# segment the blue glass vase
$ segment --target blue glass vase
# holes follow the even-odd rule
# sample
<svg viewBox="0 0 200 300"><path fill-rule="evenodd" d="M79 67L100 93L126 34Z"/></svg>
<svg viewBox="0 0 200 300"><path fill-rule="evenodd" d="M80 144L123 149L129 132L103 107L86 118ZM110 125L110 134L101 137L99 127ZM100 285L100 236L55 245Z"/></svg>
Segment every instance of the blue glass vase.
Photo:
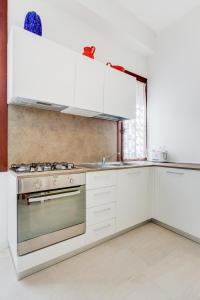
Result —
<svg viewBox="0 0 200 300"><path fill-rule="evenodd" d="M42 25L40 16L35 12L33 11L29 12L28 12L25 18L24 27L24 29L36 34L40 36L42 36Z"/></svg>

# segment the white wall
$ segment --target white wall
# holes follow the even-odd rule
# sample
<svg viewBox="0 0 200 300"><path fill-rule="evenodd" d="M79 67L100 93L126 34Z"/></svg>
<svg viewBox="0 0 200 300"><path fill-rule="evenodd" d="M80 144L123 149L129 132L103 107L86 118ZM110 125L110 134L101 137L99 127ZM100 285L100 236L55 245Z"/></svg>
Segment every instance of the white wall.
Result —
<svg viewBox="0 0 200 300"><path fill-rule="evenodd" d="M126 3L114 0L103 0L99 1L89 0L76 0L84 6L88 8L95 13L95 16L100 16L107 21L107 27L113 26L113 28L117 29L118 35L118 41L121 40L124 44L128 44L129 47L133 50L139 51L146 55L152 54L154 49L155 33L135 16L135 15L131 10L126 8ZM48 0L53 1L59 2L56 0Z"/></svg>
<svg viewBox="0 0 200 300"><path fill-rule="evenodd" d="M149 60L148 105L148 146L149 150L162 146L166 146L170 154L170 160L177 162L187 162L200 163L200 141L199 137L200 121L200 79L199 75L200 71L200 6L171 27L164 31L158 38L155 53Z"/></svg>
<svg viewBox="0 0 200 300"><path fill-rule="evenodd" d="M0 249L4 248L7 244L7 174L5 173L0 173Z"/></svg>
<svg viewBox="0 0 200 300"><path fill-rule="evenodd" d="M67 13L66 9L60 9L61 6L54 1L49 1L55 5L46 2L49 2L45 0L9 0L9 26L16 25L23 27L24 19L27 12L34 9L42 18L44 36L59 43L66 45L72 49L81 53L84 46L87 45L95 45L97 49L96 54L96 59L106 63L106 62L111 61L115 64L120 64L125 66L126 68L144 76L147 74L147 61L145 57L129 49L120 42L120 36L112 34L106 26L98 26L94 21L94 26L89 26L89 22L84 22L87 18L78 11L78 6L76 10L72 8L73 4L73 1L68 1L69 9L69 13ZM90 15L92 19L92 15Z"/></svg>

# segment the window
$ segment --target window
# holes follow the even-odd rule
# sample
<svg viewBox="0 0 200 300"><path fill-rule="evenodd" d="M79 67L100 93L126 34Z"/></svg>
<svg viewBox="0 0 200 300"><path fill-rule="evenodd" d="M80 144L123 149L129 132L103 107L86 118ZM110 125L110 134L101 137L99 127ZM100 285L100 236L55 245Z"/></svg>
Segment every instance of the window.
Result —
<svg viewBox="0 0 200 300"><path fill-rule="evenodd" d="M142 159L146 158L146 83L141 82L137 80L136 97L136 119L132 120L128 120L123 122L123 159L125 160Z"/></svg>

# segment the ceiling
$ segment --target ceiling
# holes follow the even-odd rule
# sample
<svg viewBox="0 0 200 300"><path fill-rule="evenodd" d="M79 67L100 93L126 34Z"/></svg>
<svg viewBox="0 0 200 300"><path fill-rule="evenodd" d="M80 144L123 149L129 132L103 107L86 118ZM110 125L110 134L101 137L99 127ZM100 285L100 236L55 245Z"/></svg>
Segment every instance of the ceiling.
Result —
<svg viewBox="0 0 200 300"><path fill-rule="evenodd" d="M146 56L151 55L154 51L156 34L158 34L167 27L171 25L182 17L187 14L193 9L198 6L200 7L200 0L48 0L48 3L52 5L73 17L78 19L90 26L103 35L107 35L109 39L114 39L124 45L129 49Z"/></svg>
<svg viewBox="0 0 200 300"><path fill-rule="evenodd" d="M100 0L78 0L74 1L70 0L48 0L48 2L52 2L61 7L65 10L69 10L70 3L74 3L79 2L84 5L93 10L97 9L96 10L97 14L100 8L101 14L102 12L106 15L109 15L111 9L114 12L119 5L122 9L121 14L125 13L125 9L127 14L131 15L136 18L140 21L151 30L155 33L160 33L164 29L178 20L189 12L194 8L200 5L200 0L106 0L108 1Z"/></svg>
<svg viewBox="0 0 200 300"><path fill-rule="evenodd" d="M158 33L182 17L195 7L200 5L200 0L117 0L121 5L127 9L136 17L156 33Z"/></svg>
<svg viewBox="0 0 200 300"><path fill-rule="evenodd" d="M149 29L146 25L135 17L128 9L124 7L116 0L52 0L48 0L48 3L65 13L70 14L70 16L84 23L100 34L102 36L107 36L108 39L114 41L118 44L120 44L130 50L146 56L152 54L153 52L155 35L153 31ZM42 0L45 2L47 0Z"/></svg>

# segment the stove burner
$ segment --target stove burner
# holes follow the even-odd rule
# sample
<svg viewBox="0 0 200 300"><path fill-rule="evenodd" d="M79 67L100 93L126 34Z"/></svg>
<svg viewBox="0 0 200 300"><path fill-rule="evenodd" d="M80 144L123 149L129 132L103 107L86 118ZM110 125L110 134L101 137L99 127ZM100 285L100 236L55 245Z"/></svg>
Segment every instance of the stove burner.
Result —
<svg viewBox="0 0 200 300"><path fill-rule="evenodd" d="M47 163L43 165L44 172L45 171L51 171L52 169L52 165L49 163Z"/></svg>
<svg viewBox="0 0 200 300"><path fill-rule="evenodd" d="M53 168L56 170L63 170L70 169L74 168L74 164L73 163L59 162L61 163L57 162L54 162L53 164Z"/></svg>
<svg viewBox="0 0 200 300"><path fill-rule="evenodd" d="M29 164L24 164L16 165L18 164L14 164L11 166L11 170L12 169L17 172L30 172L31 167L30 166Z"/></svg>
<svg viewBox="0 0 200 300"><path fill-rule="evenodd" d="M59 170L67 170L75 168L74 164L73 163L61 162L56 162L52 163L46 162L48 163L40 163L22 164L15 164L11 165L11 170L12 170L18 173L35 172L41 172Z"/></svg>

